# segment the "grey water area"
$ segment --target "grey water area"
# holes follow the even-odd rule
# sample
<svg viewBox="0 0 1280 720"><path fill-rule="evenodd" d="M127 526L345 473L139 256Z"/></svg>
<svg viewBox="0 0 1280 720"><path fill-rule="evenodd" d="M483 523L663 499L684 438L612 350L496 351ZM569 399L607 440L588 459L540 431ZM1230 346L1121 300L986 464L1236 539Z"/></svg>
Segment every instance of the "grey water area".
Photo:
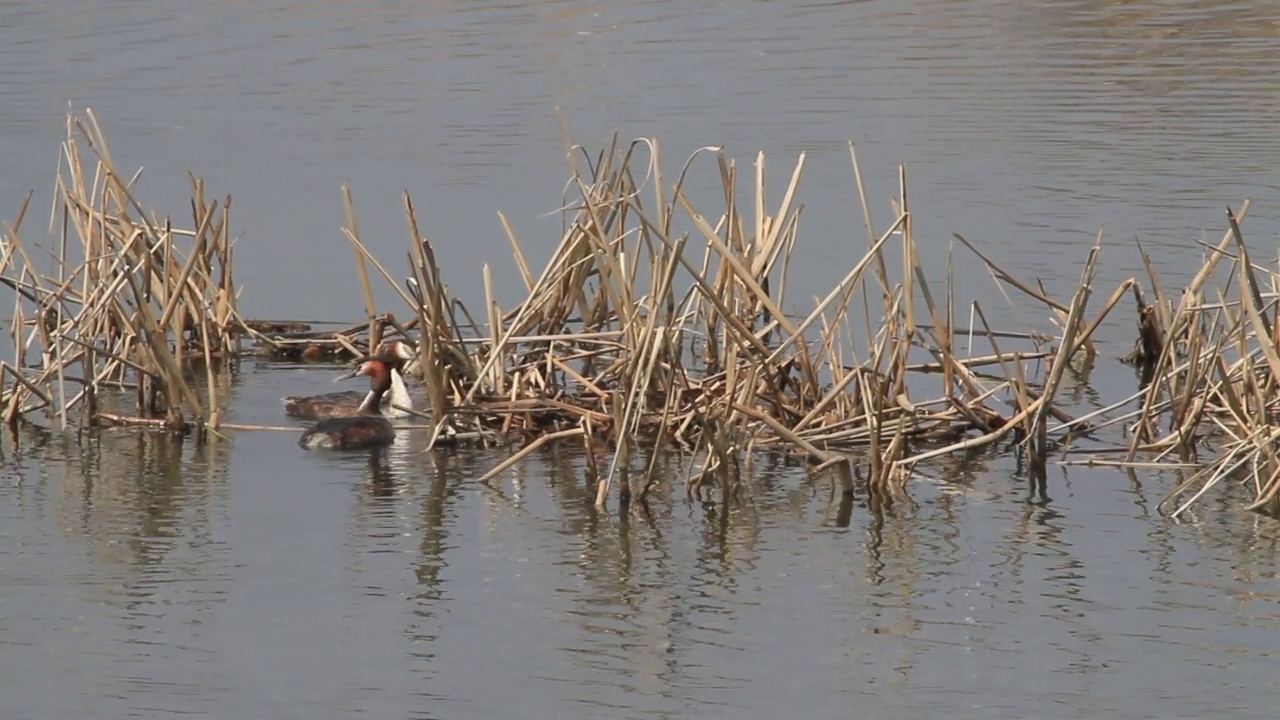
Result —
<svg viewBox="0 0 1280 720"><path fill-rule="evenodd" d="M676 461L645 510L597 512L573 449L546 450L487 486L474 481L505 455L475 448L424 452L425 432L405 431L380 455L304 453L291 432L231 432L219 442L178 442L134 429L81 434L27 429L0 442L0 718L523 718L527 717L1266 718L1280 717L1280 589L1276 521L1241 512L1242 489L1222 486L1176 523L1155 509L1179 478L1175 474L1051 466L1044 498L1031 496L1016 457L995 451L943 460L936 482L918 481L891 507L832 498L828 481L775 458L756 457L740 503L686 503ZM1100 227L1105 242L1095 303L1128 276L1147 280L1133 240L1142 240L1168 289L1179 290L1245 197L1255 202L1244 227L1258 262L1271 263L1280 221L1280 9L1268 2L1055 0L800 2L639 0L169 3L0 0L0 217L9 222L29 189L36 191L22 239L48 248L47 211L68 109L94 109L123 173L145 167L137 190L144 203L187 223L188 170L204 178L213 197L232 194L242 311L255 318L358 320L364 313L343 224L340 185L351 185L365 243L392 268L408 250L400 193L408 189L451 285L470 304L481 300L481 265L490 265L507 308L520 285L497 213L504 212L535 265L556 245L567 165L557 109L580 144L597 152L611 135L658 138L668 180L697 147L720 146L750 178L757 151L766 152L771 206L776 206L799 152L808 156L798 200L805 204L788 301L803 313L852 266L867 243L846 144L856 140L876 223L888 223L901 161L906 163L915 236L933 278L943 271L953 231L966 235L1010 271L1065 299ZM248 360L229 378L229 422L287 425L279 397L332 390L335 367ZM1133 393L1135 375L1116 361L1134 339L1134 308L1126 300L1100 331L1098 366L1062 391L1080 413ZM955 249L958 302L978 297L1005 328L1051 330L1045 309L1018 296L1005 302L980 263ZM715 182L714 163L700 159L691 174ZM380 285L379 303L395 310L395 294Z"/></svg>

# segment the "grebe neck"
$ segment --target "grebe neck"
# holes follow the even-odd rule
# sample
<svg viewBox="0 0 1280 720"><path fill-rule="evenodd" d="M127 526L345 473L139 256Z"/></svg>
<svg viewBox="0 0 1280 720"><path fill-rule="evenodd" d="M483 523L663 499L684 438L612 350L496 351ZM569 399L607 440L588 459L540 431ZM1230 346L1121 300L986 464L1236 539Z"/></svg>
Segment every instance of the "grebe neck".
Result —
<svg viewBox="0 0 1280 720"><path fill-rule="evenodd" d="M382 397L385 393L385 389L373 389L369 391L360 405L358 411L362 414L381 414L380 405Z"/></svg>
<svg viewBox="0 0 1280 720"><path fill-rule="evenodd" d="M412 398L408 391L401 372L393 367L390 371L391 384L389 389L387 398L389 406L386 414L392 417L397 417L407 415L403 410L397 410L394 406L413 408Z"/></svg>
<svg viewBox="0 0 1280 720"><path fill-rule="evenodd" d="M362 414L371 414L376 415L381 414L380 405L383 396L392 385L388 367L381 363L370 363L371 388L358 410Z"/></svg>

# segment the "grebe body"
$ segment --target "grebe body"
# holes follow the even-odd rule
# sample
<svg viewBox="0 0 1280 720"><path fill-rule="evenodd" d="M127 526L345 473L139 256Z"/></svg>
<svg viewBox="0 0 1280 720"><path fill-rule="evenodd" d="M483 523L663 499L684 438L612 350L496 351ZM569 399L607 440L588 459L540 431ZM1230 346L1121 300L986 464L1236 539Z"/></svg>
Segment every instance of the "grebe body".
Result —
<svg viewBox="0 0 1280 720"><path fill-rule="evenodd" d="M391 386L391 366L395 358L375 356L364 360L351 377L365 375L371 378L371 389L358 408L358 414L344 417L332 417L322 420L304 432L299 440L299 446L310 449L354 450L386 446L394 442L395 432L389 420L381 414L380 405L382 397Z"/></svg>
<svg viewBox="0 0 1280 720"><path fill-rule="evenodd" d="M368 394L355 391L342 391L311 396L288 396L281 399L287 415L305 420L321 420L332 418L353 417L361 414L361 406ZM412 409L413 404L402 374L404 365L415 356L413 351L406 343L397 340L381 345L378 357L386 359L390 374L389 402L382 414L391 418L406 418L411 414L394 406ZM359 372L353 372L336 379L341 380L356 376Z"/></svg>
<svg viewBox="0 0 1280 720"><path fill-rule="evenodd" d="M366 415L364 416L335 417L322 420L304 433L299 442L300 446L311 449L355 450L388 446L394 441L395 433L393 426L385 417Z"/></svg>

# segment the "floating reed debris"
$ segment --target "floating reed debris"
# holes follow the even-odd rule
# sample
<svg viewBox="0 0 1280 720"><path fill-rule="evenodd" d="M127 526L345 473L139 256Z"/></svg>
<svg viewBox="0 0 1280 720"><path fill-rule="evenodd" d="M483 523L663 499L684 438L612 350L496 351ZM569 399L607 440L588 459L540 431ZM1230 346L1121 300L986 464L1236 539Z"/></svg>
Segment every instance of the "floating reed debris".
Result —
<svg viewBox="0 0 1280 720"><path fill-rule="evenodd" d="M867 236L841 279L821 297L792 299L788 271L797 251L805 154L799 156L781 193L768 192L764 154L745 171L715 148L699 149L672 179L663 170L657 141L617 142L592 155L565 138L571 171L560 239L543 268L535 269L506 218L500 217L523 288L523 298L503 308L488 264L479 269L484 305L473 310L450 291L431 242L421 235L412 198L403 196L409 242L406 266L387 268L363 243L350 190L344 188L345 238L353 251L365 309L360 322L323 331L306 322L243 320L237 311L226 201L207 203L201 181L192 177L192 232L147 217L114 167L93 115L70 119L58 187L63 232L52 270L38 270L17 236L23 215L5 231L0 280L15 291L14 362L0 364L6 422L42 409L66 428L72 409L86 425L122 417L95 409L100 387L135 388L138 421L181 430L192 420L217 427L221 401L211 389L200 397L190 362L257 353L314 359L355 356L396 335L418 346L418 361L409 370L425 389L432 443L505 440L522 446L481 478L486 482L551 442L582 442L600 506L616 484L620 505L647 494L672 453L687 459L686 494L739 494L740 476L760 452L794 454L848 495L862 482L874 493L892 493L936 458L1002 444L1025 451L1032 477L1042 484L1047 462L1198 469L1166 502L1177 515L1224 478L1251 485L1251 509L1275 508L1280 491L1280 465L1271 450L1280 436L1280 309L1280 273L1251 263L1240 227L1247 202L1175 305L1147 261L1149 289L1130 277L1100 296L1095 285L1103 237L1082 253L1079 282L1065 300L1016 278L961 235L949 250L943 281L927 273L914 235L906 172L901 166L889 223L874 224L854 144L848 146ZM1138 303L1139 340L1130 360L1144 366L1141 391L1101 411L1075 418L1058 396L1072 375L1095 361L1095 330L1131 294ZM1021 333L993 328L981 303L968 303L969 326L958 327L952 252L968 248L1001 287L1043 306L1055 329ZM686 193L686 179L697 164L710 164L721 188L711 203ZM372 287L385 281L405 304L406 323L376 308ZM92 173L82 164L80 142L93 151ZM1221 265L1228 267L1222 286L1209 285ZM987 346L957 351L967 337Z"/></svg>

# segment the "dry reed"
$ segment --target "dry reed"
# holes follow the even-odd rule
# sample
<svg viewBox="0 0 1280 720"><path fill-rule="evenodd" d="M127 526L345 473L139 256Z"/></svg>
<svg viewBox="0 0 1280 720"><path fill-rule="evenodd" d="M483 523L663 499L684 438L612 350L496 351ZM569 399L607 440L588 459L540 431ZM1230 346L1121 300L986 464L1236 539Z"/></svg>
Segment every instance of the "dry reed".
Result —
<svg viewBox="0 0 1280 720"><path fill-rule="evenodd" d="M946 297L936 297L916 252L903 168L893 222L878 230L864 204L869 240L842 279L803 317L788 316L786 268L795 251L800 211L796 198L806 159L801 155L775 205L765 190L765 156L758 156L748 182L742 182L738 166L713 147L689 157L672 186L665 185L656 141L619 145L618 139L593 157L565 139L573 171L560 242L537 274L508 224L502 220L526 292L524 299L504 312L494 296L490 269L482 268L485 309L474 314L444 286L432 246L418 231L410 198L404 198L411 239L409 293L400 293L420 329L420 365L437 437L484 430L525 443L517 459L552 439L582 439L602 506L615 483L621 503L652 488L659 457L674 450L692 458L685 490L692 496L715 486L726 498L737 493L742 470L756 451L793 453L808 460L813 472L829 472L844 494L855 491L855 462L865 459L870 487L878 492L904 483L920 461L997 442L1010 433L1033 438L1041 466L1047 451L1049 418L1084 425L1053 404L1063 369L1083 351L1092 352L1089 336L1123 293L1119 290L1090 323L1086 314L1099 247L1091 249L1079 290L1070 303L1057 303L992 266L994 272L1061 314L1064 342L1044 350L1048 337L986 330L992 352L978 357L956 356L953 285L948 268ZM702 156L715 163L725 204L706 214L684 191L686 175ZM360 242L349 206L348 241L391 285L397 284ZM922 402L911 397L921 378L940 378L939 396ZM898 283L891 280L887 247L899 244L903 265ZM1031 365L1052 356L1048 380L1033 387ZM997 339L1031 340L1032 348L1002 349ZM865 302L861 322L850 312L859 297ZM484 477L487 481L515 462L508 459ZM1000 367L1001 379L979 374L988 367ZM636 450L646 451L648 461L635 465ZM744 209L737 199L745 187L750 200ZM862 177L851 145L855 176Z"/></svg>
<svg viewBox="0 0 1280 720"><path fill-rule="evenodd" d="M254 352L314 358L357 355L391 337L407 338L420 352L411 371L425 388L433 443L514 439L524 447L483 477L486 482L551 441L582 442L600 506L616 484L620 504L650 492L663 458L674 452L688 459L686 493L736 496L745 467L761 452L795 454L849 495L860 478L876 494L894 493L928 461L1009 440L1024 446L1031 474L1041 480L1055 451L1063 463L1182 468L1214 437L1217 451L1166 501L1177 515L1224 478L1251 485L1251 509L1275 508L1280 491L1280 464L1270 450L1280 435L1280 325L1274 305L1280 273L1251 263L1240 227L1247 202L1175 306L1146 262L1153 303L1135 277L1119 283L1099 306L1094 300L1101 234L1085 255L1077 288L1065 302L1011 275L959 234L954 238L983 262L999 286L1042 305L1057 327L1053 333L1016 333L993 329L981 304L972 302L970 328L957 327L951 253L942 285L932 284L915 241L904 166L888 225L874 224L855 147L848 147L868 238L841 279L803 315L789 315L787 271L796 250L801 204L796 200L807 157L801 153L780 196L767 193L764 154L746 174L715 147L698 150L668 185L656 140L612 144L592 156L565 138L572 171L561 236L546 265L536 272L505 218L501 219L524 290L523 300L503 309L488 265L480 269L485 307L475 314L447 287L432 244L421 234L410 195L403 196L409 243L407 279L378 262L361 239L351 192L344 187L345 235L354 253L366 313L361 323L315 332L307 322L242 320L237 310L228 227L229 200L208 203L200 180L192 178L192 232L146 217L127 180L116 172L97 123L71 116L57 185L62 239L52 273L39 271L17 236L23 216L5 230L0 280L14 290L14 362L0 364L6 422L43 409L65 428L74 409L85 424L134 421L184 429L190 419L216 428L223 401L214 393L213 359ZM1068 373L1093 363L1095 331L1130 292L1138 303L1139 342L1131 359L1144 367L1142 391L1103 410L1076 419L1057 401ZM699 207L684 189L693 166L713 163L722 190L714 207ZM101 412L95 404L100 388L127 386L137 389L137 418ZM1131 421L1128 446L1075 450L1074 439ZM405 325L375 307L374 276L394 287L411 318ZM987 342L990 351L961 357L955 349L965 337ZM197 394L190 361L209 367L206 396ZM1223 286L1209 286L1220 264L1229 266ZM80 144L91 148L95 162L86 168Z"/></svg>
<svg viewBox="0 0 1280 720"><path fill-rule="evenodd" d="M72 421L89 426L105 421L154 425L181 432L194 423L216 428L223 409L214 375L215 362L238 354L244 329L238 312L229 224L230 199L208 201L202 180L191 176L193 230L178 230L167 220L149 217L132 193L137 177L125 178L117 170L92 111L84 117L68 116L67 138L62 147L50 228L59 244L46 265L38 264L18 236L27 205L4 231L0 281L15 291L11 331L15 357L3 366L3 376L14 380L0 399L5 421L11 424L41 409L64 431ZM130 387L136 391L136 417L103 412L97 404L105 387ZM202 398L194 381L194 362L204 366L207 392Z"/></svg>

